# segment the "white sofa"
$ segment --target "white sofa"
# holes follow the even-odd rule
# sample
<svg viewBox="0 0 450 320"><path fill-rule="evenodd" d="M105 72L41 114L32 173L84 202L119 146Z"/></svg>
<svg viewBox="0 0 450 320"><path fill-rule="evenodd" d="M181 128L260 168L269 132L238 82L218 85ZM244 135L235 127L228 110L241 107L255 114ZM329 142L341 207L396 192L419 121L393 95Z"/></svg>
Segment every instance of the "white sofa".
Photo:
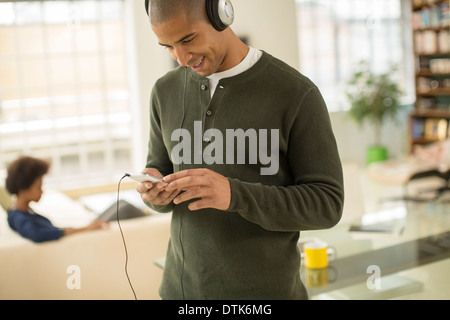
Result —
<svg viewBox="0 0 450 320"><path fill-rule="evenodd" d="M1 263L0 282L0 300L125 300L129 299L148 300L160 300L158 292L163 270L154 263L157 259L165 256L170 235L169 231L171 215L152 214L146 217L124 220L119 223L111 221L109 230L90 231L69 236L57 241L37 244L25 239L10 229L7 224L5 211L0 207L0 259ZM39 213L45 212L56 226L81 226L86 224L93 218L92 213L79 203L58 192L46 191L43 198L36 207ZM126 250L122 239L121 229L125 240Z"/></svg>

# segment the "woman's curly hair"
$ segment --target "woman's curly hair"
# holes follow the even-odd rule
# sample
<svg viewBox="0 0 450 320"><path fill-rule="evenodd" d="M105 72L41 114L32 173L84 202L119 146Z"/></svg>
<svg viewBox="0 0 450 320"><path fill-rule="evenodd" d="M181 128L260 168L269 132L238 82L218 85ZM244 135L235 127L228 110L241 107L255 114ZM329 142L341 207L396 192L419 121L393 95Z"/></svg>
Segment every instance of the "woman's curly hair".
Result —
<svg viewBox="0 0 450 320"><path fill-rule="evenodd" d="M6 188L9 193L13 195L18 195L19 191L28 189L35 181L43 176L48 173L50 167L50 163L44 160L27 156L22 156L8 165L7 176L5 184Z"/></svg>

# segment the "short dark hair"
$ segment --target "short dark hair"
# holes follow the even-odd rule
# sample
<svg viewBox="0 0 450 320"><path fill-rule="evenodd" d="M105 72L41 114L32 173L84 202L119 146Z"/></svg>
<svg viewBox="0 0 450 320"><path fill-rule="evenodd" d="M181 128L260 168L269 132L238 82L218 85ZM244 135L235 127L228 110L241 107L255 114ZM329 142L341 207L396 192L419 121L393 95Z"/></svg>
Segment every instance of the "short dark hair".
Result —
<svg viewBox="0 0 450 320"><path fill-rule="evenodd" d="M33 183L38 179L42 177L48 173L50 167L50 163L42 159L35 158L28 156L21 156L16 160L11 163L8 167L7 172L7 176L5 185L8 192L13 195L17 195L21 191L30 188Z"/></svg>
<svg viewBox="0 0 450 320"><path fill-rule="evenodd" d="M188 13L192 18L197 19L207 19L206 10L206 0L145 0L145 7L146 11L150 18L151 24L156 25L167 21L174 17L182 12Z"/></svg>

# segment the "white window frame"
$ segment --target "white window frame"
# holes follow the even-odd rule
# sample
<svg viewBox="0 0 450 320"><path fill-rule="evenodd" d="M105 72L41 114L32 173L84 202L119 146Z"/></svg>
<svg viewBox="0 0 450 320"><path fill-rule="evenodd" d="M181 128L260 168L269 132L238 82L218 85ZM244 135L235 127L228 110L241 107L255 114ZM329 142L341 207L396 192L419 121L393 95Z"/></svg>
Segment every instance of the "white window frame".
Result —
<svg viewBox="0 0 450 320"><path fill-rule="evenodd" d="M48 78L51 74L48 64L45 65L47 78L42 80L46 83L47 96L36 98L26 98L21 91L25 86L23 80L18 75L19 99L10 100L1 98L3 90L0 85L0 164L2 168L20 155L25 154L50 160L52 165L47 181L48 185L63 189L77 188L116 183L118 176L133 165L133 139L134 133L130 90L128 86L128 80L124 79L127 85L117 91L108 89L107 69L106 64L102 63L110 52L100 48L93 54L99 62L101 82L101 90L92 94L82 94L80 90L80 79L74 79L75 85L73 92L62 95L55 94L55 90ZM6 13L0 13L0 20L10 28L19 29L22 23L18 17L19 6L22 10L28 4L41 7L41 17L32 23L42 29L44 42L47 38L46 26L53 24L57 25L66 24L69 38L87 22L96 26L98 38L101 42L101 19L95 19L108 13L104 8L105 0L84 1L80 0L54 1L62 6L68 1L73 7L61 17L60 12L45 12L44 3L52 0L32 1L0 1L0 5L12 2L15 18L9 21L5 21ZM99 105L104 109L103 113L86 114L82 112L64 117L49 116L38 119L31 119L26 115L34 113L31 111L48 107L51 116L56 109L69 105L78 105L87 101L94 105ZM14 109L19 110L23 118L17 121L2 119L2 115ZM122 60L123 74L127 76L127 49L122 48L116 54ZM95 3L98 15L78 11L83 4ZM22 58L20 54L7 57L20 71ZM118 16L123 25L124 39L127 28L125 12L121 12ZM70 163L70 159L77 159L76 170L72 171L64 163ZM51 61L52 55L45 49L41 57L43 61ZM79 51L73 50L70 54L75 62L81 59ZM99 158L103 157L103 164L92 167L92 160ZM117 111L114 108L114 104L128 106ZM93 139L88 132L98 132ZM126 0L120 0L124 9ZM14 145L8 143L14 139ZM113 37L121 37L119 33ZM73 73L77 76L77 69Z"/></svg>
<svg viewBox="0 0 450 320"><path fill-rule="evenodd" d="M330 112L348 111L349 106L344 94L347 84L356 65L362 60L370 61L373 72L386 72L391 64L396 64L400 71L396 76L404 93L402 103L406 105L412 104L415 100L414 77L414 62L412 44L411 17L411 4L409 0L296 0L298 21L300 71L310 78L321 90L327 103ZM324 41L324 34L328 34Z"/></svg>

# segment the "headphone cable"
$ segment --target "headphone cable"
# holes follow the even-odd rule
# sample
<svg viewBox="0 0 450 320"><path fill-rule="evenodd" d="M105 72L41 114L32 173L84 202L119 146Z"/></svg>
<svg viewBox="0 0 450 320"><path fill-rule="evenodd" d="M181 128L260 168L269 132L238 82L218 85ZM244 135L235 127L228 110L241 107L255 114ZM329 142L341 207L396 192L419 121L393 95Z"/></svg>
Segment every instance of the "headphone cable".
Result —
<svg viewBox="0 0 450 320"><path fill-rule="evenodd" d="M129 174L125 174L120 180L118 184L116 210L116 218L117 222L121 235L124 247L125 253L125 273L129 284L134 296L135 300L137 300L137 297L128 273L128 252L123 232L120 223L119 215L120 187L121 183L123 179L130 176Z"/></svg>

